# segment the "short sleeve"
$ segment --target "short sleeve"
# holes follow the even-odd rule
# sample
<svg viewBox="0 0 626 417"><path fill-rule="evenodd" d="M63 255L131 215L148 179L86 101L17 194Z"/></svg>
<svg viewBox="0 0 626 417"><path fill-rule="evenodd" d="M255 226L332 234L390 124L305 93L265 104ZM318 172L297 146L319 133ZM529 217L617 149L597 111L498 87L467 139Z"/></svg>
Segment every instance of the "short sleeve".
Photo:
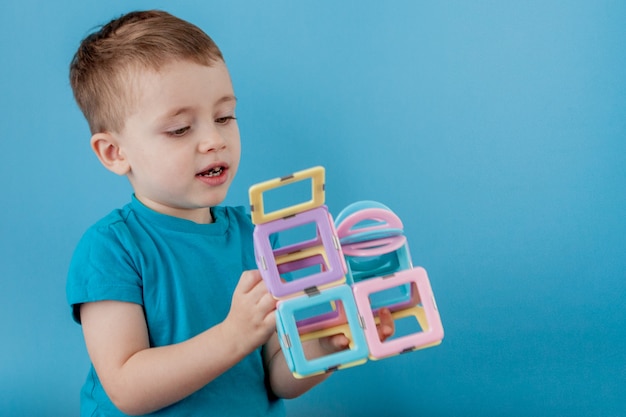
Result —
<svg viewBox="0 0 626 417"><path fill-rule="evenodd" d="M142 286L142 279L137 267L136 253L131 236L123 221L109 223L101 222L93 226L83 235L76 248L70 265L66 287L67 299L72 309L73 319L80 324L80 305L84 303L108 300L129 302L143 305Z"/></svg>

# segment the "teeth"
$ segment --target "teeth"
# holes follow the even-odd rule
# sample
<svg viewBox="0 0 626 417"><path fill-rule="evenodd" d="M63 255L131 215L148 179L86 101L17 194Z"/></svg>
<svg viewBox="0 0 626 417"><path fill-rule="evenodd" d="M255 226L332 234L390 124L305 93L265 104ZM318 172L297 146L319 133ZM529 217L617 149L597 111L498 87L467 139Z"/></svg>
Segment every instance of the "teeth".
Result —
<svg viewBox="0 0 626 417"><path fill-rule="evenodd" d="M200 174L202 176L207 177L211 177L218 176L222 173L223 169L222 167L218 167L211 169Z"/></svg>

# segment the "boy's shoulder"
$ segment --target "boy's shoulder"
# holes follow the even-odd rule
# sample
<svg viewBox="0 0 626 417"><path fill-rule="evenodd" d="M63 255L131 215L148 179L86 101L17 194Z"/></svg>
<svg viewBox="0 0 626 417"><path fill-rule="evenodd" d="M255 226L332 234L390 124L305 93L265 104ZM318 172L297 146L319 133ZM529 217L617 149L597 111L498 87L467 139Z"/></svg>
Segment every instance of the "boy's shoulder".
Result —
<svg viewBox="0 0 626 417"><path fill-rule="evenodd" d="M128 242L131 228L127 223L132 211L130 203L120 208L114 209L87 228L82 235L75 252L80 252L81 249L98 247L103 246L110 246L115 243Z"/></svg>
<svg viewBox="0 0 626 417"><path fill-rule="evenodd" d="M126 222L129 216L133 212L132 205L130 202L125 205L121 207L113 209L108 213L102 217L93 224L94 227L101 227L103 226Z"/></svg>
<svg viewBox="0 0 626 417"><path fill-rule="evenodd" d="M133 211L130 203L125 205L125 206L111 210L111 211L99 219L88 228L86 232L101 232L105 230L122 226L126 224Z"/></svg>

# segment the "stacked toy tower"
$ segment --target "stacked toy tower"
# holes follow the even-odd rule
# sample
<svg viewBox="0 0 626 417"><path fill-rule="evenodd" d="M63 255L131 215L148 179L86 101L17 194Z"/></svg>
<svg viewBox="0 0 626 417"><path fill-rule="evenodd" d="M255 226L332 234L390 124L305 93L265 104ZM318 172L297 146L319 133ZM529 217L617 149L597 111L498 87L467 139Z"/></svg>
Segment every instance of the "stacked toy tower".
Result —
<svg viewBox="0 0 626 417"><path fill-rule="evenodd" d="M439 344L443 337L443 330L429 281L425 269L412 266L409 249L400 219L387 206L371 201L362 201L346 207L334 221L325 204L325 173L323 167L314 167L282 178L278 178L254 185L249 190L252 220L255 225L254 240L256 262L270 293L278 300L276 316L279 340L289 367L295 376L301 378L365 363L369 359L378 359ZM305 180L311 182L311 198L307 201L270 212L265 212L263 194L267 191ZM408 318L417 322L416 330L396 335L384 341L379 338L377 330L378 313L383 307L390 310L395 323ZM342 333L350 341L348 349L318 357L306 357L305 342ZM315 227L314 237L281 246L275 240L288 230Z"/></svg>

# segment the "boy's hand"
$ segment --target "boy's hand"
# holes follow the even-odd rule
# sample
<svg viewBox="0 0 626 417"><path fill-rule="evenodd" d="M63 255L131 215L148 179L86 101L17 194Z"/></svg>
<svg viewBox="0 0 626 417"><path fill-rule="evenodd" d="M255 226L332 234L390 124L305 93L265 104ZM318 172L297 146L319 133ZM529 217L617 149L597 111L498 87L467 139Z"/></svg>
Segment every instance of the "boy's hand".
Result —
<svg viewBox="0 0 626 417"><path fill-rule="evenodd" d="M277 335L269 339L264 354L264 359L270 375L269 379L271 388L275 395L282 398L295 398L308 390L315 385L326 379L331 373L326 373L301 379L294 378L282 354ZM327 337L316 340L310 340L304 343L303 346L306 358L316 358L349 348L349 340L345 335L341 334ZM394 321L390 311L386 308L380 310L379 315L380 322L377 326L378 333L381 340L385 340L393 335L395 328Z"/></svg>
<svg viewBox="0 0 626 417"><path fill-rule="evenodd" d="M268 291L264 282L258 270L246 271L242 274L233 294L231 306L228 316L224 321L228 328L230 333L240 340L239 345L250 352L267 342L271 335L275 332L276 322L275 317L276 301Z"/></svg>
<svg viewBox="0 0 626 417"><path fill-rule="evenodd" d="M380 322L377 326L379 337L381 341L384 341L393 335L395 331L395 326L393 318L391 312L388 308L383 308L379 310L379 316Z"/></svg>
<svg viewBox="0 0 626 417"><path fill-rule="evenodd" d="M383 341L392 336L395 330L394 320L389 309L387 308L381 308L378 315L380 322L377 326L377 329L380 340ZM339 334L320 339L319 342L323 350L329 353L331 353L347 349L349 346L349 339L343 334Z"/></svg>

